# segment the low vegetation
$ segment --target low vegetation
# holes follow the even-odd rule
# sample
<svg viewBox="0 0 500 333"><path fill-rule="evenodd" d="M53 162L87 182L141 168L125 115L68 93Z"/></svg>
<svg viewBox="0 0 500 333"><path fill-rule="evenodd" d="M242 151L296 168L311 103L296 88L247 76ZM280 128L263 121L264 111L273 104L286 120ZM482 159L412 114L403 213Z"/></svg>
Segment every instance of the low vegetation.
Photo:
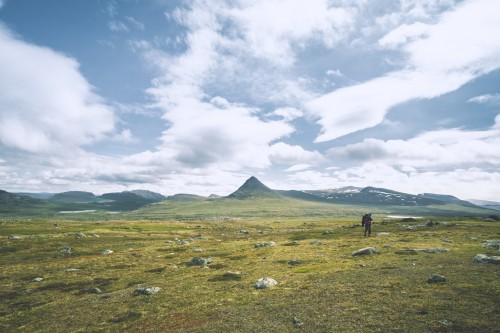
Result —
<svg viewBox="0 0 500 333"><path fill-rule="evenodd" d="M2 296L0 307L0 332L291 332L295 330L307 332L499 332L500 265L474 263L473 259L476 254L499 255L495 248L483 248L483 241L500 238L499 222L488 222L480 218L425 218L407 222L385 218L387 212L379 209L304 202L291 200L263 199L250 201L232 200L163 202L126 214L114 215L93 213L55 218L27 219L3 218L0 222L0 292ZM372 211L375 221L372 236L365 238L358 220L366 210ZM263 276L275 279L279 284L269 289L255 289L254 283ZM381 254L352 256L352 252L365 247L375 247ZM444 282L427 283L436 274L446 278ZM190 265L195 256L207 265ZM419 251L424 249L447 249L434 253Z"/></svg>

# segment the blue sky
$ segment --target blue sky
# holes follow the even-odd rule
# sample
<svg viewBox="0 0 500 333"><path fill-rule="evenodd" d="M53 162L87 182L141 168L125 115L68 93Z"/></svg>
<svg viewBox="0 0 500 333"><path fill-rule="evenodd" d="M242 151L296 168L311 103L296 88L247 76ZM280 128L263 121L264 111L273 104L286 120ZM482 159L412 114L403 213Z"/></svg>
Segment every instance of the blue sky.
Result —
<svg viewBox="0 0 500 333"><path fill-rule="evenodd" d="M0 188L8 191L55 192L83 190L100 193L144 188L162 193L230 194L252 174L275 189L321 189L348 186L377 186L410 193L430 192L455 195L463 199L500 200L500 38L500 12L496 0L410 0L388 1L340 0L171 1L109 0L61 1L0 0Z"/></svg>

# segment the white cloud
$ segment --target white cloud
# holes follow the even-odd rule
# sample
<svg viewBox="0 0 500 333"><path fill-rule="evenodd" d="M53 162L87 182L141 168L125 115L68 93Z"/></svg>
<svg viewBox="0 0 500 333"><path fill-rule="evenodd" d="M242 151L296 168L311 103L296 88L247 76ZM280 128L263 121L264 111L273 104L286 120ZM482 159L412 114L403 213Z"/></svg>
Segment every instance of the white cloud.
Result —
<svg viewBox="0 0 500 333"><path fill-rule="evenodd" d="M312 166L309 164L296 164L286 169L285 172L292 172L303 171L311 168Z"/></svg>
<svg viewBox="0 0 500 333"><path fill-rule="evenodd" d="M129 30L129 28L123 22L114 20L108 22L108 27L111 31L120 32L128 32Z"/></svg>
<svg viewBox="0 0 500 333"><path fill-rule="evenodd" d="M467 101L469 102L482 104L493 105L493 106L500 105L500 94L486 94L478 96L477 96L470 99Z"/></svg>
<svg viewBox="0 0 500 333"><path fill-rule="evenodd" d="M429 30L431 26L427 24L420 22L409 24L404 24L395 29L391 31L381 39L379 40L379 44L383 47L392 48L396 48L404 44L408 43L408 41L414 40L426 35Z"/></svg>
<svg viewBox="0 0 500 333"><path fill-rule="evenodd" d="M382 161L388 165L396 166L400 165L439 170L455 168L462 166L482 166L486 165L500 167L500 152L496 147L500 147L500 131L494 126L488 131L467 131L456 129L427 132L408 140L392 140L366 139L359 143L352 144L342 147L329 149L328 155L335 159L345 159L363 163L369 161Z"/></svg>
<svg viewBox="0 0 500 333"><path fill-rule="evenodd" d="M485 74L500 67L500 39L491 37L491 31L500 30L500 22L490 0L475 0L459 5L456 10L443 14L439 22L428 27L427 38L408 42L404 48L408 61L405 68L365 82L357 85L339 89L313 100L307 104L307 110L313 115L319 118L318 122L322 127L322 134L315 140L319 142L332 140L344 135L374 126L382 122L390 108L400 103L419 98L433 98L455 90L472 79Z"/></svg>
<svg viewBox="0 0 500 333"><path fill-rule="evenodd" d="M339 77L343 77L345 75L338 69L334 70L330 69L331 70L327 70L326 74L329 76Z"/></svg>
<svg viewBox="0 0 500 333"><path fill-rule="evenodd" d="M145 27L143 23L138 21L132 17L126 16L125 18L129 24L130 25L136 29L142 31L146 28Z"/></svg>
<svg viewBox="0 0 500 333"><path fill-rule="evenodd" d="M0 79L0 142L4 145L31 152L60 152L69 147L75 147L89 144L102 139L114 130L115 119L112 110L93 92L93 88L79 72L79 64L73 59L47 48L38 46L22 41L0 26L0 70L1 74Z"/></svg>
<svg viewBox="0 0 500 333"><path fill-rule="evenodd" d="M294 145L289 145L283 142L279 142L270 146L270 157L273 162L276 163L293 165L294 164L299 164L307 163L316 165L324 162L324 158L320 152L314 151L308 151L304 149L300 146Z"/></svg>
<svg viewBox="0 0 500 333"><path fill-rule="evenodd" d="M271 114L277 116L281 117L286 121L291 121L295 119L299 118L303 116L303 112L300 110L296 108L290 107L285 107L283 108L279 108L273 111Z"/></svg>

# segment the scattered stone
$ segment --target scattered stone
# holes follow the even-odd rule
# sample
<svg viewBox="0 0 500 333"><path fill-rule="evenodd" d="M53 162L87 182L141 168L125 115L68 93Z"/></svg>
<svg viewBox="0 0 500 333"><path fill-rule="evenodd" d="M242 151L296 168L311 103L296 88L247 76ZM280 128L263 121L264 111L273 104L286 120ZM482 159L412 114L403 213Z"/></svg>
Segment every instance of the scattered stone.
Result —
<svg viewBox="0 0 500 333"><path fill-rule="evenodd" d="M301 264L304 262L302 261L295 260L291 260L287 262L288 265L292 265L292 266Z"/></svg>
<svg viewBox="0 0 500 333"><path fill-rule="evenodd" d="M278 282L274 279L268 277L264 277L259 279L258 279L254 285L255 288L258 289L267 289L272 287L278 284Z"/></svg>
<svg viewBox="0 0 500 333"><path fill-rule="evenodd" d="M418 252L429 253L438 253L449 252L449 249L443 248L428 248L424 249L413 249Z"/></svg>
<svg viewBox="0 0 500 333"><path fill-rule="evenodd" d="M81 269L73 268L68 268L70 269L66 269L65 272L75 272L80 270Z"/></svg>
<svg viewBox="0 0 500 333"><path fill-rule="evenodd" d="M194 247L193 252L202 252L204 251L200 248L195 248Z"/></svg>
<svg viewBox="0 0 500 333"><path fill-rule="evenodd" d="M274 246L277 244L273 241L269 241L271 242L264 242L255 244L254 247L257 248L273 246Z"/></svg>
<svg viewBox="0 0 500 333"><path fill-rule="evenodd" d="M486 240L483 244L483 248L494 249L498 251L500 251L500 241L499 239L495 239L493 240Z"/></svg>
<svg viewBox="0 0 500 333"><path fill-rule="evenodd" d="M435 234L429 233L425 233L427 234L423 234L422 237L431 237L435 236Z"/></svg>
<svg viewBox="0 0 500 333"><path fill-rule="evenodd" d="M205 265L206 266L202 266L201 269L210 269L210 267Z"/></svg>
<svg viewBox="0 0 500 333"><path fill-rule="evenodd" d="M98 288L98 287L94 287L90 289L89 292L90 293L100 294L102 293L101 289Z"/></svg>
<svg viewBox="0 0 500 333"><path fill-rule="evenodd" d="M247 235L251 233L247 230L239 230L239 233L242 234L246 234Z"/></svg>
<svg viewBox="0 0 500 333"><path fill-rule="evenodd" d="M373 247L366 247L353 252L352 251L352 256L366 255L379 254L380 254L380 251L377 249Z"/></svg>
<svg viewBox="0 0 500 333"><path fill-rule="evenodd" d="M32 280L34 282L40 282L44 280L45 279L41 277L37 277Z"/></svg>
<svg viewBox="0 0 500 333"><path fill-rule="evenodd" d="M109 249L105 250L100 253L103 255L108 255L113 253L115 251L113 251Z"/></svg>
<svg viewBox="0 0 500 333"><path fill-rule="evenodd" d="M379 236L386 236L391 234L388 232L377 232L376 235Z"/></svg>
<svg viewBox="0 0 500 333"><path fill-rule="evenodd" d="M77 233L75 236L76 239L85 238L86 236L86 234L79 232L81 233Z"/></svg>
<svg viewBox="0 0 500 333"><path fill-rule="evenodd" d="M8 240L21 240L22 238L20 236L14 235L9 235L8 238Z"/></svg>
<svg viewBox="0 0 500 333"><path fill-rule="evenodd" d="M153 295L157 293L161 290L161 288L153 286L154 287L148 287L140 288L136 289L136 292L140 294L147 295Z"/></svg>
<svg viewBox="0 0 500 333"><path fill-rule="evenodd" d="M320 245L323 243L321 241L315 240L313 241L311 241L310 244L313 245Z"/></svg>
<svg viewBox="0 0 500 333"><path fill-rule="evenodd" d="M67 254L71 254L72 252L72 248L70 247L65 247L59 251L62 253Z"/></svg>
<svg viewBox="0 0 500 333"><path fill-rule="evenodd" d="M302 327L303 325L303 324L300 319L296 318L298 317L293 317L292 321L295 327Z"/></svg>
<svg viewBox="0 0 500 333"><path fill-rule="evenodd" d="M439 320L438 322L443 325L446 326L451 326L453 323L445 319L443 320Z"/></svg>
<svg viewBox="0 0 500 333"><path fill-rule="evenodd" d="M444 239L441 241L448 243L453 243L453 241L448 239Z"/></svg>
<svg viewBox="0 0 500 333"><path fill-rule="evenodd" d="M179 240L181 241L177 241L176 244L179 245L185 245L190 243L192 241L190 240Z"/></svg>
<svg viewBox="0 0 500 333"><path fill-rule="evenodd" d="M204 258L205 257L193 257L189 264L191 266L204 266L209 264L213 262L212 258L208 257Z"/></svg>
<svg viewBox="0 0 500 333"><path fill-rule="evenodd" d="M490 256L483 254L479 254L475 256L473 260L475 262L481 263L485 263L500 264L500 256Z"/></svg>
<svg viewBox="0 0 500 333"><path fill-rule="evenodd" d="M433 274L427 281L427 283L431 284L434 283L442 283L446 282L446 278L444 276L437 274Z"/></svg>
<svg viewBox="0 0 500 333"><path fill-rule="evenodd" d="M321 234L323 235L327 235L334 234L334 232L332 231L326 231Z"/></svg>

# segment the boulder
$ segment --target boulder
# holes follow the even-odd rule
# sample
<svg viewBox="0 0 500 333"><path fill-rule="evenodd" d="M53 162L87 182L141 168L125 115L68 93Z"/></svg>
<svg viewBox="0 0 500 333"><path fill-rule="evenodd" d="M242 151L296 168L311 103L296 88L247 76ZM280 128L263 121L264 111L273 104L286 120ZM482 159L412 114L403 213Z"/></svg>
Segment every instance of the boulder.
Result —
<svg viewBox="0 0 500 333"><path fill-rule="evenodd" d="M161 290L161 288L153 286L152 287L148 287L140 288L136 289L136 292L140 294L147 295L153 295L157 293Z"/></svg>
<svg viewBox="0 0 500 333"><path fill-rule="evenodd" d="M442 248L428 248L424 249L413 249L418 252L431 253L439 253L448 252L449 250L450 249Z"/></svg>
<svg viewBox="0 0 500 333"><path fill-rule="evenodd" d="M477 254L473 259L474 262L483 263L489 263L496 264L500 264L500 256L490 256L483 254Z"/></svg>
<svg viewBox="0 0 500 333"><path fill-rule="evenodd" d="M59 251L62 253L67 254L71 254L72 252L72 248L70 247L65 247Z"/></svg>
<svg viewBox="0 0 500 333"><path fill-rule="evenodd" d="M109 249L105 250L100 253L103 255L108 255L113 253L115 251L113 251Z"/></svg>
<svg viewBox="0 0 500 333"><path fill-rule="evenodd" d="M366 255L379 254L380 254L380 251L377 249L373 247L366 247L353 252L352 251L352 256Z"/></svg>
<svg viewBox="0 0 500 333"><path fill-rule="evenodd" d="M8 238L8 240L21 240L22 238L20 236L14 235L9 235Z"/></svg>
<svg viewBox="0 0 500 333"><path fill-rule="evenodd" d="M277 244L273 241L269 241L271 242L264 242L255 244L254 247L257 248L273 246L274 246Z"/></svg>
<svg viewBox="0 0 500 333"><path fill-rule="evenodd" d="M209 264L213 262L212 258L208 257L207 258L201 257L193 257L189 264L191 266L204 266Z"/></svg>
<svg viewBox="0 0 500 333"><path fill-rule="evenodd" d="M492 240L488 240L484 241L483 246L483 248L494 249L498 251L500 251L500 240L496 239Z"/></svg>
<svg viewBox="0 0 500 333"><path fill-rule="evenodd" d="M442 283L446 282L446 278L444 276L437 274L433 274L427 281L427 283L431 284L434 283Z"/></svg>
<svg viewBox="0 0 500 333"><path fill-rule="evenodd" d="M272 287L278 284L278 282L274 279L268 277L264 277L259 279L258 279L254 285L255 288L258 289L267 289Z"/></svg>

